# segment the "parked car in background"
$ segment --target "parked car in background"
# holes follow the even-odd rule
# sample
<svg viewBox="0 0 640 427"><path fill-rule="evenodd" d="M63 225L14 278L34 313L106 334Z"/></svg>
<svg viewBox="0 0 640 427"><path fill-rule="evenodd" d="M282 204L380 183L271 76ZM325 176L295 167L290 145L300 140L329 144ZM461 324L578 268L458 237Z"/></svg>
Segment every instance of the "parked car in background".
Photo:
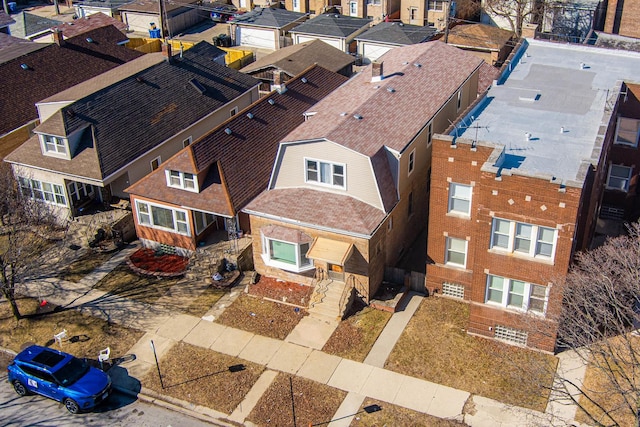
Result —
<svg viewBox="0 0 640 427"><path fill-rule="evenodd" d="M212 8L210 13L210 17L214 22L218 22L222 23L226 22L237 12L237 8L235 6L228 4L212 3Z"/></svg>
<svg viewBox="0 0 640 427"><path fill-rule="evenodd" d="M13 386L18 395L22 396L32 393L36 393L63 403L68 411L73 414L92 409L107 398L111 391L111 379L106 373L94 367L90 366L86 360L77 358L69 354L42 346L33 345L20 352L8 366L8 380Z"/></svg>

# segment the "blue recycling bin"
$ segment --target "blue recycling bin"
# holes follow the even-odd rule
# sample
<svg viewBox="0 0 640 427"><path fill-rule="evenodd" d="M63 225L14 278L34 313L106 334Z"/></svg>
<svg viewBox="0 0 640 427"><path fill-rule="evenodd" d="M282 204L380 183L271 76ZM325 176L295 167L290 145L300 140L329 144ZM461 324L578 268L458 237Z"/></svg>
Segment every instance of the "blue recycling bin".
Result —
<svg viewBox="0 0 640 427"><path fill-rule="evenodd" d="M161 30L159 29L150 29L149 32L150 38L161 38Z"/></svg>
<svg viewBox="0 0 640 427"><path fill-rule="evenodd" d="M8 2L7 5L10 13L13 13L17 11L17 2Z"/></svg>

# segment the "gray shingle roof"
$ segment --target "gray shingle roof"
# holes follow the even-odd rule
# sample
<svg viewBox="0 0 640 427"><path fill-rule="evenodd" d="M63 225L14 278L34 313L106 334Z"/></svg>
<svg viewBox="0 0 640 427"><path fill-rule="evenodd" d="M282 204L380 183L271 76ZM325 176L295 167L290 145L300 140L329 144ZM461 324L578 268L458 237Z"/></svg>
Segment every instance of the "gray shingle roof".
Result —
<svg viewBox="0 0 640 427"><path fill-rule="evenodd" d="M263 8L257 7L249 12L238 16L234 18L233 23L241 25L247 25L259 27L277 28L281 28L300 20L306 16L306 14L297 12L289 11L283 9Z"/></svg>
<svg viewBox="0 0 640 427"><path fill-rule="evenodd" d="M0 10L0 28L5 27L16 22L14 20L10 15L7 15L4 11Z"/></svg>
<svg viewBox="0 0 640 427"><path fill-rule="evenodd" d="M419 43L430 40L437 32L435 28L426 26L407 25L400 22L381 22L356 37L356 41L368 41L396 45L407 45Z"/></svg>
<svg viewBox="0 0 640 427"><path fill-rule="evenodd" d="M21 12L13 16L16 23L9 25L11 35L22 38L26 38L48 31L52 27L62 24L62 21L55 20L25 12Z"/></svg>
<svg viewBox="0 0 640 427"><path fill-rule="evenodd" d="M322 35L336 37L347 37L362 28L370 24L373 20L366 18L359 18L336 14L321 14L312 19L307 21L291 30L290 33L303 34Z"/></svg>

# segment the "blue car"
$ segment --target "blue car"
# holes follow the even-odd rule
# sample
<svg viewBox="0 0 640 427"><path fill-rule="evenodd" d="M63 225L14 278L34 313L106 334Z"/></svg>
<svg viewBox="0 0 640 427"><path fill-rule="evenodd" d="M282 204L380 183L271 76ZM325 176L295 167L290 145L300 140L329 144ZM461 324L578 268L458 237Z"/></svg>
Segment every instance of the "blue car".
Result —
<svg viewBox="0 0 640 427"><path fill-rule="evenodd" d="M34 392L63 403L70 413L75 414L85 410L90 410L108 397L111 391L111 379L107 374L99 369L89 366L86 360L77 358L69 354L42 346L32 345L19 353L8 367L8 379L18 395L23 396Z"/></svg>

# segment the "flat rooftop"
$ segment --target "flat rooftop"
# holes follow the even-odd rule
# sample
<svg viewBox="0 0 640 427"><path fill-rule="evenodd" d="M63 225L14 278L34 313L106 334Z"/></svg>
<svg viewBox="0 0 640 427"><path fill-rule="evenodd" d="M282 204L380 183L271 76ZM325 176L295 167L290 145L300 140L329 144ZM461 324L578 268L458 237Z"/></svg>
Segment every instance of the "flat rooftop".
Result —
<svg viewBox="0 0 640 427"><path fill-rule="evenodd" d="M600 124L608 121L610 109L614 104L622 81L633 82L640 80L640 53L605 49L588 46L559 44L538 40L527 39L514 57L510 68L506 68L497 85L493 85L486 96L456 127L450 135L479 142L504 146L503 164L497 166L496 173L507 173L556 178L556 182L581 186L584 176L584 162L597 162L597 156L591 161L592 156L602 145Z"/></svg>

